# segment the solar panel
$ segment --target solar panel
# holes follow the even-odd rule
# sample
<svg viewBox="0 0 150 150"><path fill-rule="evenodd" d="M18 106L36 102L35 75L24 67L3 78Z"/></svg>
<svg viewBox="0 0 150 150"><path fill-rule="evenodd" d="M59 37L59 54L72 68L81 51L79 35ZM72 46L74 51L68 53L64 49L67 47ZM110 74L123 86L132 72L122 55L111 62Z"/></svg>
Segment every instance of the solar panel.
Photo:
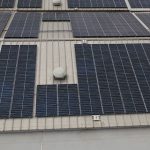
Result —
<svg viewBox="0 0 150 150"><path fill-rule="evenodd" d="M5 27L6 26L9 19L11 15L12 14L8 13L1 12L0 15L0 35L2 33Z"/></svg>
<svg viewBox="0 0 150 150"><path fill-rule="evenodd" d="M150 13L138 13L136 15L141 19L139 20L143 20L142 21L150 30Z"/></svg>
<svg viewBox="0 0 150 150"><path fill-rule="evenodd" d="M78 81L78 85L73 84L73 85L68 84L56 85L38 85L37 96L37 106L36 113L37 117L52 116L68 116L73 115L77 116L81 115L116 114L128 114L145 113L150 112L150 51L150 44L84 44L76 44L75 49L77 69ZM50 112L49 114L46 112Z"/></svg>
<svg viewBox="0 0 150 150"><path fill-rule="evenodd" d="M93 106L92 101L96 99L92 99L91 95L98 96L101 103L99 101L99 107L102 106L104 115L109 113L113 114L132 113L138 113L150 111L150 92L149 83L150 79L148 75L150 71L150 64L149 64L147 52L150 53L144 47L150 48L150 44L128 44L124 45L122 44L114 45L116 44L104 45L93 45L76 45L76 55L78 75L79 87L79 93L82 93L83 97L82 98L80 94L80 100L82 105L82 101L88 102L90 109L90 106L93 114L93 109L98 105L97 101ZM94 78L95 82L90 80ZM95 86L92 86L91 84L95 83ZM101 113L101 109L99 109L99 113ZM81 89L87 89L84 91ZM84 109L86 106L83 105Z"/></svg>
<svg viewBox="0 0 150 150"><path fill-rule="evenodd" d="M0 118L11 118L28 117L32 117L33 106L34 88L35 76L36 56L36 45L24 45L18 46L20 45L15 45L9 46L11 45L3 45L1 49L0 58Z"/></svg>
<svg viewBox="0 0 150 150"><path fill-rule="evenodd" d="M57 116L65 116L74 115L78 115L80 114L79 105L78 95L77 86L76 84L63 84L59 85L38 85L37 90L37 95L36 112L36 116L38 117Z"/></svg>
<svg viewBox="0 0 150 150"><path fill-rule="evenodd" d="M70 12L71 26L72 24L73 33L74 37L79 37L77 38L86 37L133 37L150 36L150 34L138 21L131 13L127 12L114 13L100 12L72 12L71 14Z"/></svg>
<svg viewBox="0 0 150 150"><path fill-rule="evenodd" d="M42 0L18 0L18 8L41 8L42 6Z"/></svg>
<svg viewBox="0 0 150 150"><path fill-rule="evenodd" d="M0 8L13 8L14 6L14 4L15 0L0 0Z"/></svg>
<svg viewBox="0 0 150 150"><path fill-rule="evenodd" d="M129 0L129 3L132 8L150 8L150 1L148 0Z"/></svg>
<svg viewBox="0 0 150 150"><path fill-rule="evenodd" d="M68 7L71 8L125 8L127 7L125 1L126 0L77 0L79 1L73 0L68 0Z"/></svg>
<svg viewBox="0 0 150 150"><path fill-rule="evenodd" d="M27 12L18 12L20 13L16 13L13 19L5 36L5 38L38 38L39 31L41 18L41 14L39 13L29 12L25 13Z"/></svg>
<svg viewBox="0 0 150 150"><path fill-rule="evenodd" d="M69 14L68 12L45 12L43 15L42 21L70 21Z"/></svg>

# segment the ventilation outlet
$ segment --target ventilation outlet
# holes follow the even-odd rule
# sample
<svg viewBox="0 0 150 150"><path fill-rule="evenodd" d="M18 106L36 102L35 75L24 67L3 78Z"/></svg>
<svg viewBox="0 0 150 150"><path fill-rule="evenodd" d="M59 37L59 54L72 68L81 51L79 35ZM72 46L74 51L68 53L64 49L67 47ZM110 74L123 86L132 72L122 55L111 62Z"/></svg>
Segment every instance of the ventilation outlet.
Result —
<svg viewBox="0 0 150 150"><path fill-rule="evenodd" d="M100 121L100 115L93 115L92 118L94 121Z"/></svg>
<svg viewBox="0 0 150 150"><path fill-rule="evenodd" d="M54 68L53 74L54 78L58 80L62 80L66 78L66 72L64 68L60 67L59 67L55 69Z"/></svg>
<svg viewBox="0 0 150 150"><path fill-rule="evenodd" d="M61 0L53 0L53 5L56 6L60 6L61 4Z"/></svg>

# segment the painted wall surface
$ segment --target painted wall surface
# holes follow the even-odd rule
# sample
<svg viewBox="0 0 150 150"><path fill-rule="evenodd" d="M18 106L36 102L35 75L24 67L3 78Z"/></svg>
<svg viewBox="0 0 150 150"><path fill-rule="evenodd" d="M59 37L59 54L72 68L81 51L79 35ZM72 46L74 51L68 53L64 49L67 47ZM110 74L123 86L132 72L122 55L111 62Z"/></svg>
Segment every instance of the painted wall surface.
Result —
<svg viewBox="0 0 150 150"><path fill-rule="evenodd" d="M137 129L119 129L97 130L88 130L72 131L42 132L36 133L38 132L30 133L16 133L0 134L0 150L150 150L150 130L149 128L145 129L141 129L135 128Z"/></svg>

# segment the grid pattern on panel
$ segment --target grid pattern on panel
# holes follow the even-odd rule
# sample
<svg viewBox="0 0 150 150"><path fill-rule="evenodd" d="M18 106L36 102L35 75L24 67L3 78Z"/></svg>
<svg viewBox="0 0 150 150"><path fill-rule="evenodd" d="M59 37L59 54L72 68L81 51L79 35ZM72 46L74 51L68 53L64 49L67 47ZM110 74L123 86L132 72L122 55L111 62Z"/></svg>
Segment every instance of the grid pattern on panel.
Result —
<svg viewBox="0 0 150 150"><path fill-rule="evenodd" d="M130 6L133 8L150 8L150 0L129 0Z"/></svg>
<svg viewBox="0 0 150 150"><path fill-rule="evenodd" d="M67 12L45 12L43 15L42 21L70 21L69 13Z"/></svg>
<svg viewBox="0 0 150 150"><path fill-rule="evenodd" d="M22 46L16 45L11 45L13 46L7 45L3 45L1 50L0 57L0 118L11 118L28 117L32 117L33 106L34 88L35 76L36 56L36 45L20 45Z"/></svg>
<svg viewBox="0 0 150 150"><path fill-rule="evenodd" d="M18 12L20 13L16 13L13 19L5 36L5 38L38 38L39 31L41 18L41 14L39 13L29 12L25 13L27 12Z"/></svg>
<svg viewBox="0 0 150 150"><path fill-rule="evenodd" d="M15 0L0 0L0 8L13 8L14 6L14 4Z"/></svg>
<svg viewBox="0 0 150 150"><path fill-rule="evenodd" d="M150 44L91 44L76 44L75 49L77 69L78 81L78 85L39 85L37 89L37 99L36 114L38 117L51 116L87 115L110 114L130 114L145 113L150 112L150 51Z"/></svg>
<svg viewBox="0 0 150 150"><path fill-rule="evenodd" d="M142 21L150 30L150 13L138 13L136 15L141 19L139 20L143 20Z"/></svg>
<svg viewBox="0 0 150 150"><path fill-rule="evenodd" d="M9 19L11 15L12 14L8 13L1 12L0 15L0 35L2 33L5 27L6 26Z"/></svg>
<svg viewBox="0 0 150 150"><path fill-rule="evenodd" d="M80 115L80 112L78 94L77 85L75 84L63 84L59 85L38 85L37 90L37 95L36 112L36 116L39 117L58 116L70 116L74 115L75 116Z"/></svg>
<svg viewBox="0 0 150 150"><path fill-rule="evenodd" d="M68 0L68 7L71 8L123 8L127 7L125 1L126 0Z"/></svg>
<svg viewBox="0 0 150 150"><path fill-rule="evenodd" d="M41 8L42 6L42 0L18 0L18 8Z"/></svg>
<svg viewBox="0 0 150 150"><path fill-rule="evenodd" d="M138 37L143 36L141 37L150 36L150 34L140 23L131 13L127 12L112 13L100 12L72 12L71 14L70 12L71 26L72 24L73 33L74 37L79 37L77 38L86 37Z"/></svg>
<svg viewBox="0 0 150 150"><path fill-rule="evenodd" d="M111 113L109 114L135 113L139 113L150 112L150 75L149 77L150 69L150 57L148 49L150 48L150 44L125 44L127 45L121 44L117 45L113 44L105 45L100 45L96 44L94 45L76 45L76 54L78 75L79 87L80 98L81 106L82 110L88 107L88 111L92 110L92 114L96 114L101 113L101 105L102 107L102 112L105 114ZM100 107L97 109L98 105Z"/></svg>

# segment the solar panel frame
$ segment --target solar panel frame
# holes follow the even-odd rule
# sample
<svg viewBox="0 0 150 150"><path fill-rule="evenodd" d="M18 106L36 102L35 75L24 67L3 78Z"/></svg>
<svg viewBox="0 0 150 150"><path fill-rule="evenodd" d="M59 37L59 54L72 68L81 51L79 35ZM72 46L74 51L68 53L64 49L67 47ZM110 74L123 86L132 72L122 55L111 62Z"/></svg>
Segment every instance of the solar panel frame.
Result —
<svg viewBox="0 0 150 150"><path fill-rule="evenodd" d="M71 22L73 34L73 36L77 38L92 37L149 37L150 35L150 34L147 29L145 29L142 25L131 13L127 12L114 13L110 12L111 13L103 12L71 12L70 15Z"/></svg>
<svg viewBox="0 0 150 150"><path fill-rule="evenodd" d="M38 85L37 88L37 94L36 111L36 115L37 117L60 116L67 116L80 115L79 101L78 96L78 88L76 84L62 84L58 85Z"/></svg>
<svg viewBox="0 0 150 150"><path fill-rule="evenodd" d="M100 45L100 46L95 44L94 46L95 52L93 49L93 53L95 57L95 64L97 69L99 70L95 71L100 74L96 74L98 78L100 75L99 86L101 90L101 98L105 97L106 96L105 100L103 98L102 101L103 103L103 100L105 105L105 101L106 99L108 103L108 94L104 95L105 91L103 87L108 88L107 93L111 93L110 94L111 99L108 106L107 104L105 108L103 104L102 102L104 112L104 114L112 114L135 113L139 113L148 112L149 104L149 87L144 88L144 86L148 85L146 83L143 85L141 81L145 80L146 81L149 79L147 75L147 80L145 79L138 78L138 80L137 81L137 77L139 73L132 70L139 70L135 68L137 65L135 61L132 61L136 58L131 59L133 55L129 56L128 51L130 50L132 54L132 48L127 49L129 48L126 47L131 45L129 44L125 45L118 44L114 49L114 44L106 45ZM77 61L77 69L81 70L82 73L83 68L80 69L79 66L83 66L84 62L81 62L81 53L83 45L77 45L78 49L76 49L78 54L76 55ZM100 60L96 58L96 57L100 58L98 57L101 56L102 60L101 64L97 64ZM80 88L80 82L82 82L82 79L78 77L79 85L79 90ZM89 87L88 86L90 85L85 83L83 88ZM129 89L127 91L127 86L125 89L125 83L128 85L128 89L130 87L130 91ZM132 98L132 102L125 98L128 96L128 98ZM121 67L123 71L126 71L126 74L125 73L121 74ZM119 58L120 60L124 59L126 60L122 62L118 62ZM82 78L88 78L84 73ZM112 102L113 110L111 109L110 105ZM113 62L108 63L108 60L113 60ZM97 52L98 48L101 52L101 54ZM115 82L115 77L119 81ZM105 75L101 75L103 71ZM129 66L127 68L127 61ZM134 46L140 46L138 44ZM119 49L116 47L119 45ZM148 89L147 92L144 90ZM87 52L86 50L86 56L87 54L88 50ZM84 95L87 93L85 91ZM131 95L132 94L133 95L129 97L130 94ZM122 64L121 66L117 65ZM78 61L80 61L79 65ZM101 72L100 68L102 68ZM107 80L103 79L107 78ZM138 83L137 85L134 83ZM120 96L117 94L121 94ZM139 51L140 52L141 48ZM130 58L131 60L128 59ZM147 64L148 66L148 61ZM131 77L132 74L132 79ZM125 82L122 81L124 80ZM136 87L136 92L135 90Z"/></svg>
<svg viewBox="0 0 150 150"><path fill-rule="evenodd" d="M39 31L40 29L41 17L41 13L33 12L20 12L16 13L9 27L7 32L6 33L5 38L38 38Z"/></svg>
<svg viewBox="0 0 150 150"><path fill-rule="evenodd" d="M20 45L22 46L16 45L3 45L2 48L0 55L0 69L1 67L0 76L1 87L0 92L0 118L27 118L32 117L33 108L34 90L35 81L36 51L37 48L36 45Z"/></svg>
<svg viewBox="0 0 150 150"><path fill-rule="evenodd" d="M70 21L69 13L67 12L47 12L43 13L42 21Z"/></svg>
<svg viewBox="0 0 150 150"><path fill-rule="evenodd" d="M42 0L18 0L18 4L17 7L20 8L42 8Z"/></svg>
<svg viewBox="0 0 150 150"><path fill-rule="evenodd" d="M100 0L80 0L76 1L72 0L68 0L68 8L127 8L126 4L124 0L104 0L106 1Z"/></svg>

